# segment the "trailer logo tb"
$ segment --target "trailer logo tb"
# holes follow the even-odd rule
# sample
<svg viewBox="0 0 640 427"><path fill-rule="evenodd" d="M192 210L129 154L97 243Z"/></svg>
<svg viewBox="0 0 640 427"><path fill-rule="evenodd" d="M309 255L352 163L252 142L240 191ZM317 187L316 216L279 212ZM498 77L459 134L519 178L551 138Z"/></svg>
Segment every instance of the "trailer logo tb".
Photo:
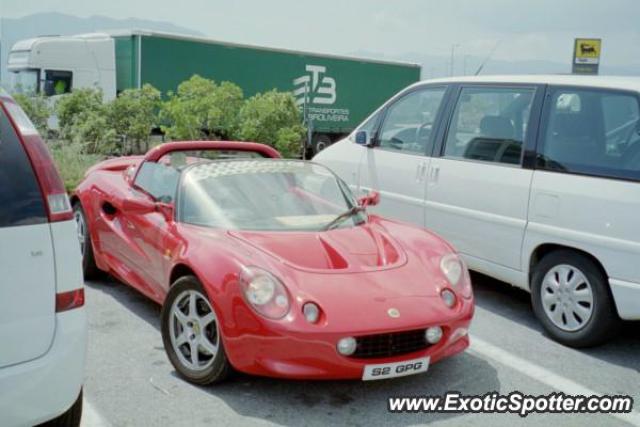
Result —
<svg viewBox="0 0 640 427"><path fill-rule="evenodd" d="M325 66L313 65L306 65L306 70L307 74L293 80L293 84L295 88L293 93L296 98L297 105L302 105L308 102L312 104L327 105L333 105L336 101L337 97L336 88L336 80L325 75L327 70Z"/></svg>

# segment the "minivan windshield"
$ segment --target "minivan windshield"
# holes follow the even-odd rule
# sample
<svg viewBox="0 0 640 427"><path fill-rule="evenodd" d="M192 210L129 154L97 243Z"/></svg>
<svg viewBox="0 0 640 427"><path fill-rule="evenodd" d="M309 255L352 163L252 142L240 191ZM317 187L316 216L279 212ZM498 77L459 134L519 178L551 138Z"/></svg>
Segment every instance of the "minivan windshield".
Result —
<svg viewBox="0 0 640 427"><path fill-rule="evenodd" d="M179 199L179 215L182 222L226 229L268 231L322 231L339 216L352 209L352 212L337 227L353 226L365 222L366 215L354 208L357 203L348 187L325 167L312 163L294 160L251 160L206 161L192 166L184 172Z"/></svg>

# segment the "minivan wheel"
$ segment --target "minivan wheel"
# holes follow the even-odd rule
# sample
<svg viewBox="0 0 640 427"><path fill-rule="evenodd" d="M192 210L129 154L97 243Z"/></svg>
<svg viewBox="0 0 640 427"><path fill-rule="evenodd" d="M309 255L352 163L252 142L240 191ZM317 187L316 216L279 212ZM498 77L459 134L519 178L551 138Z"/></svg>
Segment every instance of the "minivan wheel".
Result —
<svg viewBox="0 0 640 427"><path fill-rule="evenodd" d="M598 345L611 338L618 330L619 321L611 295L606 277L592 260L581 254L567 250L559 250L546 255L534 268L531 286L531 294L533 310L545 329L552 338L565 345L578 348Z"/></svg>
<svg viewBox="0 0 640 427"><path fill-rule="evenodd" d="M86 216L80 202L76 202L73 206L73 211L82 258L82 266L85 279L92 278L98 274L99 270L95 262L94 254Z"/></svg>
<svg viewBox="0 0 640 427"><path fill-rule="evenodd" d="M83 401L83 394L81 389L80 394L76 400L73 404L66 412L54 419L39 425L38 427L76 427L80 426L81 419L82 415Z"/></svg>
<svg viewBox="0 0 640 427"><path fill-rule="evenodd" d="M207 385L222 381L229 375L231 368L226 355L220 331L219 320L198 279L193 276L184 276L176 281L171 287L163 305L161 317L161 329L164 347L171 362L178 374L190 382L200 385Z"/></svg>

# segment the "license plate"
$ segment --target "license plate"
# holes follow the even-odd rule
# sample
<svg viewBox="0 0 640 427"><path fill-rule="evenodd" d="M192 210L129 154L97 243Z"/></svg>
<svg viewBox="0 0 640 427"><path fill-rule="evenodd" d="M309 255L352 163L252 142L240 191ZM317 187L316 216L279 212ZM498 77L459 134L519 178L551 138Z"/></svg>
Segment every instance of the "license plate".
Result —
<svg viewBox="0 0 640 427"><path fill-rule="evenodd" d="M398 362L381 364L369 365L365 366L362 378L365 381L392 378L406 376L426 372L428 369L430 358L426 357Z"/></svg>

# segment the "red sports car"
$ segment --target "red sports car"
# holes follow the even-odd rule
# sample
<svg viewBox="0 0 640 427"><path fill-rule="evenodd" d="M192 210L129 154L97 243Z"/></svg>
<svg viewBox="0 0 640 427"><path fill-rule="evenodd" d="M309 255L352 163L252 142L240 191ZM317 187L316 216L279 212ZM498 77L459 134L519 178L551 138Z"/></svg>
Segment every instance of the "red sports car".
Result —
<svg viewBox="0 0 640 427"><path fill-rule="evenodd" d="M375 192L356 201L345 183L325 167L309 162L281 159L276 151L261 144L228 142L179 142L160 145L143 156L106 160L90 170L72 198L87 276L103 269L163 305L161 327L165 350L178 373L193 383L208 384L222 380L233 369L252 374L304 379L357 378L365 380L381 379L425 372L430 364L464 350L470 342L467 333L473 312L473 296L467 269L448 243L426 230L366 213L366 207L379 201Z"/></svg>

